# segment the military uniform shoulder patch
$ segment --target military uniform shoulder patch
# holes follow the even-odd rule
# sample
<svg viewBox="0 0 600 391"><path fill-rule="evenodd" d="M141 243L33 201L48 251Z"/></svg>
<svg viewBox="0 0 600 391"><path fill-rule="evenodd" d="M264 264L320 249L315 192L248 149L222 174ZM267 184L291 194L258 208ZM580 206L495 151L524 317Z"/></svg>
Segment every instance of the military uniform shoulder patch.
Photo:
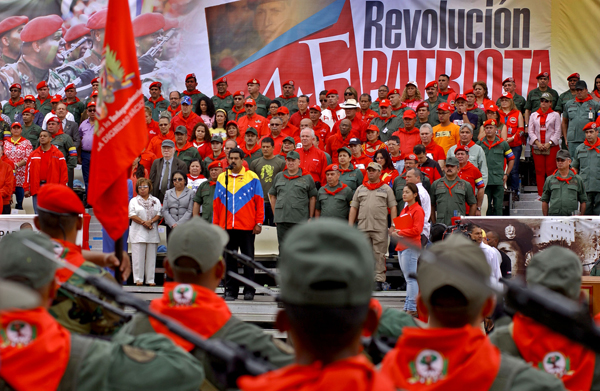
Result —
<svg viewBox="0 0 600 391"><path fill-rule="evenodd" d="M136 362L144 364L152 361L156 358L157 354L153 351L148 350L129 345L123 345L122 348L123 351L127 357Z"/></svg>

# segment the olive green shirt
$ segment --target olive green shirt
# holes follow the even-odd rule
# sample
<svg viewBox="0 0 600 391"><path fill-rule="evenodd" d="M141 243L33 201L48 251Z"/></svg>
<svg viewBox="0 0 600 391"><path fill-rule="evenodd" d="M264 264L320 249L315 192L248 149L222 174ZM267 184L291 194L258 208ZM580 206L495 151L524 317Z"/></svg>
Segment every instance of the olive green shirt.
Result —
<svg viewBox="0 0 600 391"><path fill-rule="evenodd" d="M342 187L342 183L338 183L338 185L334 187L327 185L321 187L318 192L315 209L320 211L321 217L335 217L348 220L350 207L350 203L352 200L354 193L350 187L346 185L346 187L334 195L327 193L328 189L331 193Z"/></svg>
<svg viewBox="0 0 600 391"><path fill-rule="evenodd" d="M561 94L558 99L556 105L556 111L563 112L564 110L564 106L568 101L573 100L575 99L576 95L571 93L570 89Z"/></svg>
<svg viewBox="0 0 600 391"><path fill-rule="evenodd" d="M256 173L260 180L264 194L268 194L273 184L274 177L285 169L286 165L285 161L274 156L273 158L267 159L262 156L257 159L253 160L249 165L250 170ZM267 195L265 198L265 203L269 203L269 199Z"/></svg>
<svg viewBox="0 0 600 391"><path fill-rule="evenodd" d="M182 99L184 96L188 96L191 98L192 102L192 107L194 112L196 112L198 105L199 100L203 97L208 97L203 93L201 92L189 95L188 95L183 92L181 94Z"/></svg>
<svg viewBox="0 0 600 391"><path fill-rule="evenodd" d="M567 142L583 143L585 139L585 135L583 128L587 123L595 121L597 114L600 109L600 105L592 99L582 103L577 102L574 98L564 104L563 117L566 117L568 121L567 136Z"/></svg>
<svg viewBox="0 0 600 391"><path fill-rule="evenodd" d="M294 113L299 111L298 106L298 97L290 98L284 98L281 96L274 99L280 102L282 107L285 107L289 109L290 115L294 114Z"/></svg>
<svg viewBox="0 0 600 391"><path fill-rule="evenodd" d="M24 125L23 124L22 133L22 137L23 137L30 141L34 149L38 148L39 139L39 135L42 130L42 128L34 123L32 121L32 125L28 127Z"/></svg>
<svg viewBox="0 0 600 391"><path fill-rule="evenodd" d="M48 113L52 111L51 99L50 95L44 102L42 105L41 102L38 97L37 99L36 97L36 106L37 110L41 112L43 117L45 117Z"/></svg>
<svg viewBox="0 0 600 391"><path fill-rule="evenodd" d="M431 200L432 204L435 208L436 213L436 222L451 226L451 218L457 216L466 215L466 209L465 204L474 205L477 203L473 190L470 184L457 176L453 182L444 177L437 180L432 184L431 195ZM451 187L451 195L449 189Z"/></svg>
<svg viewBox="0 0 600 391"><path fill-rule="evenodd" d="M188 170L191 163L194 159L201 161L202 159L198 151L198 149L192 146L184 150L179 150L175 149L174 157L179 159L185 162L188 168Z"/></svg>
<svg viewBox="0 0 600 391"><path fill-rule="evenodd" d="M541 201L549 204L548 216L571 216L572 212L578 210L578 202L584 203L588 201L584 186L583 181L579 175L572 175L569 183L559 180L560 175L558 170L554 175L547 177L543 189Z"/></svg>
<svg viewBox="0 0 600 391"><path fill-rule="evenodd" d="M524 114L526 101L524 97L515 92L511 95L513 95L513 100L517 109L518 110L523 114ZM500 98L499 98L496 103L497 106L500 107Z"/></svg>
<svg viewBox="0 0 600 391"><path fill-rule="evenodd" d="M380 130L379 137L382 142L386 142L390 139L394 132L398 131L398 129L404 127L403 119L396 116L385 118L378 117L373 119L370 124L376 126Z"/></svg>
<svg viewBox="0 0 600 391"><path fill-rule="evenodd" d="M392 185L392 189L394 192L397 203L398 212L404 208L405 202L402 197L403 189L406 184L406 171L404 173L397 177ZM428 176L421 172L421 182L424 188L430 193L431 191L431 184Z"/></svg>
<svg viewBox="0 0 600 391"><path fill-rule="evenodd" d="M362 173L359 169L355 169L351 163L348 168L352 171L343 172L340 176L340 182L345 184L350 187L354 193L358 187L363 184L364 177Z"/></svg>
<svg viewBox="0 0 600 391"><path fill-rule="evenodd" d="M249 165L254 161L262 157L263 156L262 151L263 150L259 149L257 150L251 154L244 157L244 159L247 163Z"/></svg>
<svg viewBox="0 0 600 391"><path fill-rule="evenodd" d="M10 118L11 122L15 122L17 114L22 113L22 112L24 108L24 104L19 105L15 106L10 105L10 101L9 99L2 107L2 113L6 115Z"/></svg>
<svg viewBox="0 0 600 391"><path fill-rule="evenodd" d="M201 183L198 188L195 194L193 201L201 206L201 217L212 224L213 216L213 202L216 185L210 185L210 179L206 181Z"/></svg>
<svg viewBox="0 0 600 391"><path fill-rule="evenodd" d="M488 171L488 180L487 185L503 185L504 167L505 158L508 165L508 161L514 159L514 156L510 147L506 141L504 141L497 136L496 135L492 144L485 138L476 142L483 150L486 160Z"/></svg>
<svg viewBox="0 0 600 391"><path fill-rule="evenodd" d="M544 92L549 92L553 96L552 105L552 109L556 111L556 107L559 97L558 93L552 88L548 87L543 93L539 88L535 88L528 93L526 102L525 109L530 111L532 113L536 111L540 108L541 97Z"/></svg>
<svg viewBox="0 0 600 391"><path fill-rule="evenodd" d="M297 174L288 179L286 176L290 176L289 172L286 170L277 174L273 180L273 184L268 194L277 197L275 206L274 219L274 223L299 223L307 221L310 217L309 212L309 206L310 198L317 197L318 193L313 179L311 175L303 175L301 168Z"/></svg>
<svg viewBox="0 0 600 391"><path fill-rule="evenodd" d="M430 114L429 112L428 122L432 127L436 126L440 124L439 117L437 113L437 109L438 105L443 101L438 97L438 98L435 102L431 102L430 99L424 100L429 104L429 108Z"/></svg>
<svg viewBox="0 0 600 391"><path fill-rule="evenodd" d="M83 102L81 101L77 101L76 103L72 103L67 105L67 110L71 113L72 113L74 117L74 121L79 125L81 121L81 116L82 114L86 109Z"/></svg>
<svg viewBox="0 0 600 391"><path fill-rule="evenodd" d="M72 139L68 134L63 133L52 138L51 144L56 146L63 155L64 156L69 170L74 169L77 165L77 154L71 156L69 153L70 149L75 147L74 143Z"/></svg>
<svg viewBox="0 0 600 391"><path fill-rule="evenodd" d="M385 308L380 318L378 327L374 335L376 337L385 337L398 340L397 339L401 337L404 327L418 327L414 317L403 311L392 308Z"/></svg>
<svg viewBox="0 0 600 391"><path fill-rule="evenodd" d="M167 110L169 106L169 101L170 100L166 99L159 102L155 106L153 102L149 101L149 100L145 102L145 106L149 107L152 111L152 119L158 122L159 121L160 113Z"/></svg>
<svg viewBox="0 0 600 391"><path fill-rule="evenodd" d="M259 92L258 98L254 99L257 107L256 112L256 114L260 115L266 118L269 114L269 108L271 101L270 99L260 93ZM248 99L251 96L247 96Z"/></svg>
<svg viewBox="0 0 600 391"><path fill-rule="evenodd" d="M585 185L585 191L589 193L592 192L600 192L600 170L597 169L600 167L600 154L593 149L589 149L585 144L580 144L577 148L573 156L573 160L571 166L578 171L578 173L581 177Z"/></svg>
<svg viewBox="0 0 600 391"><path fill-rule="evenodd" d="M232 108L234 103L232 94L227 96L228 97L222 98L221 98L216 95L211 98L215 107L215 110L222 109L226 111L228 113L230 112Z"/></svg>

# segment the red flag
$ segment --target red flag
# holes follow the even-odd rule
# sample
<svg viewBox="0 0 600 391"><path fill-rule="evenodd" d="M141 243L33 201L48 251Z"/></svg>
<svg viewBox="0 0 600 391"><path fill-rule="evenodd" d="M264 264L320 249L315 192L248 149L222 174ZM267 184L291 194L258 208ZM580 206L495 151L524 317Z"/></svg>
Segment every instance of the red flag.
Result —
<svg viewBox="0 0 600 391"><path fill-rule="evenodd" d="M94 209L95 214L112 239L116 240L122 236L128 225L128 216L127 173L133 161L148 143L148 136L145 123L144 104L129 7L129 2L121 0L109 0L103 54L105 64L101 73L97 112L97 121L91 157L88 198Z"/></svg>

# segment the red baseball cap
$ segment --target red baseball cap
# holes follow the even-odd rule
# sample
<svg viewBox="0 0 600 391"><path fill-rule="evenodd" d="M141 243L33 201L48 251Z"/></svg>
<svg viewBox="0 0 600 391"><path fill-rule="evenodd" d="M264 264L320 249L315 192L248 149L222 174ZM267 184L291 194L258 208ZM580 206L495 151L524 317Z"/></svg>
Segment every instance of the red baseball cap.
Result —
<svg viewBox="0 0 600 391"><path fill-rule="evenodd" d="M248 80L247 84L256 84L260 85L260 81L257 79L256 78Z"/></svg>
<svg viewBox="0 0 600 391"><path fill-rule="evenodd" d="M549 72L545 71L543 72L542 72L536 76L536 79L538 79L542 77L548 77L549 79L550 75Z"/></svg>
<svg viewBox="0 0 600 391"><path fill-rule="evenodd" d="M316 105L310 106L310 110L315 110L321 112L322 110L320 106L315 104Z"/></svg>
<svg viewBox="0 0 600 391"><path fill-rule="evenodd" d="M438 87L437 81L432 81L428 83L427 83L425 87L425 90L431 87L439 88Z"/></svg>
<svg viewBox="0 0 600 391"><path fill-rule="evenodd" d="M326 94L326 96L328 96L332 94L337 95L339 95L337 90L335 89L330 89L332 90L328 90Z"/></svg>
<svg viewBox="0 0 600 391"><path fill-rule="evenodd" d="M96 102L89 102L87 105L88 109L90 107L95 107L97 105Z"/></svg>
<svg viewBox="0 0 600 391"><path fill-rule="evenodd" d="M55 95L51 97L51 103L58 103L62 101L62 97L59 95Z"/></svg>
<svg viewBox="0 0 600 391"><path fill-rule="evenodd" d="M406 110L403 114L403 118L409 118L411 119L416 118L416 112L412 110Z"/></svg>
<svg viewBox="0 0 600 391"><path fill-rule="evenodd" d="M493 103L489 103L485 108L486 111L492 111L497 113L498 111L498 107Z"/></svg>
<svg viewBox="0 0 600 391"><path fill-rule="evenodd" d="M474 93L473 89L468 89L470 90L466 90L464 93L465 97L467 95L474 95Z"/></svg>
<svg viewBox="0 0 600 391"><path fill-rule="evenodd" d="M386 99L382 99L379 103L379 107L387 107L391 106L391 102L390 101Z"/></svg>
<svg viewBox="0 0 600 391"><path fill-rule="evenodd" d="M325 172L332 171L339 171L339 168L337 164L331 164L326 167Z"/></svg>
<svg viewBox="0 0 600 391"><path fill-rule="evenodd" d="M489 126L497 126L498 123L497 122L495 119L487 119L483 124L484 127Z"/></svg>
<svg viewBox="0 0 600 391"><path fill-rule="evenodd" d="M14 122L13 124L12 122L11 128L17 127L21 128L23 126L18 122Z"/></svg>
<svg viewBox="0 0 600 391"><path fill-rule="evenodd" d="M467 101L466 95L460 94L456 95L456 96L454 100L455 103L460 99Z"/></svg>
<svg viewBox="0 0 600 391"><path fill-rule="evenodd" d="M367 127L366 131L373 131L380 132L379 128L375 125L372 124Z"/></svg>
<svg viewBox="0 0 600 391"><path fill-rule="evenodd" d="M33 95L27 95L24 97L24 101L31 101L35 102L36 99L35 98Z"/></svg>
<svg viewBox="0 0 600 391"><path fill-rule="evenodd" d="M574 73L572 74L567 77L567 81L572 78L580 79L580 74L578 73Z"/></svg>
<svg viewBox="0 0 600 391"><path fill-rule="evenodd" d="M502 81L502 85L503 85L507 82L515 82L514 78L513 77L509 77L507 78Z"/></svg>
<svg viewBox="0 0 600 391"><path fill-rule="evenodd" d="M230 125L234 125L239 128L239 126L237 122L233 120L231 120L226 123L226 128L230 126Z"/></svg>
<svg viewBox="0 0 600 391"><path fill-rule="evenodd" d="M470 148L467 146L460 144L455 148L454 154L459 153L457 152L462 151L468 154L468 152Z"/></svg>
<svg viewBox="0 0 600 391"><path fill-rule="evenodd" d="M452 109L451 105L446 102L441 102L437 107L437 111L452 111Z"/></svg>
<svg viewBox="0 0 600 391"><path fill-rule="evenodd" d="M98 96L98 91L96 90L92 92L91 94L92 98L94 96Z"/></svg>
<svg viewBox="0 0 600 391"><path fill-rule="evenodd" d="M43 186L39 189L37 200L38 204L38 208L48 212L62 214L81 214L86 213L82 202L78 195L70 188L63 184L50 183Z"/></svg>
<svg viewBox="0 0 600 391"><path fill-rule="evenodd" d="M276 113L277 114L289 114L289 109L287 107L283 106L281 107L279 107Z"/></svg>
<svg viewBox="0 0 600 391"><path fill-rule="evenodd" d="M511 93L504 91L503 90L501 97L500 95L499 99L504 98L513 99L513 95Z"/></svg>
<svg viewBox="0 0 600 391"><path fill-rule="evenodd" d="M244 106L256 106L256 104L255 100L249 97L250 98L247 98L244 102Z"/></svg>
<svg viewBox="0 0 600 391"><path fill-rule="evenodd" d="M215 84L226 83L227 83L227 78L224 76L220 78L215 81Z"/></svg>
<svg viewBox="0 0 600 391"><path fill-rule="evenodd" d="M288 80L286 81L281 85L283 86L288 85L295 86L295 82L292 80Z"/></svg>

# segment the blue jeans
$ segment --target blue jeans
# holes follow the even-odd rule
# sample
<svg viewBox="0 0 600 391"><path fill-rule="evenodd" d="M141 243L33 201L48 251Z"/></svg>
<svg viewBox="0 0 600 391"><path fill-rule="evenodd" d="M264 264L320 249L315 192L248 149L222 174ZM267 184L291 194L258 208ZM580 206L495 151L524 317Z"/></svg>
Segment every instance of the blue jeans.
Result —
<svg viewBox="0 0 600 391"><path fill-rule="evenodd" d="M24 193L24 188L22 187L16 187L15 190L16 200L16 204L15 209L17 209L22 210L23 208L22 203L23 205Z"/></svg>
<svg viewBox="0 0 600 391"><path fill-rule="evenodd" d="M81 150L82 169L82 173L84 181L85 187L85 192L87 196L89 178L89 174L91 158L91 152Z"/></svg>
<svg viewBox="0 0 600 391"><path fill-rule="evenodd" d="M519 193L519 171L520 159L522 152L523 146L519 146L515 147L510 147L514 155L514 164L512 170L508 176L510 179L510 187L515 193Z"/></svg>
<svg viewBox="0 0 600 391"><path fill-rule="evenodd" d="M36 214L38 213L37 202L37 194L32 196L32 200L33 204L34 212Z"/></svg>
<svg viewBox="0 0 600 391"><path fill-rule="evenodd" d="M410 249L406 249L398 252L398 255L400 266L407 284L407 293L404 308L405 311L417 311L416 302L416 297L419 291L417 280L408 276L411 274L416 274L417 268L418 253L414 250Z"/></svg>

